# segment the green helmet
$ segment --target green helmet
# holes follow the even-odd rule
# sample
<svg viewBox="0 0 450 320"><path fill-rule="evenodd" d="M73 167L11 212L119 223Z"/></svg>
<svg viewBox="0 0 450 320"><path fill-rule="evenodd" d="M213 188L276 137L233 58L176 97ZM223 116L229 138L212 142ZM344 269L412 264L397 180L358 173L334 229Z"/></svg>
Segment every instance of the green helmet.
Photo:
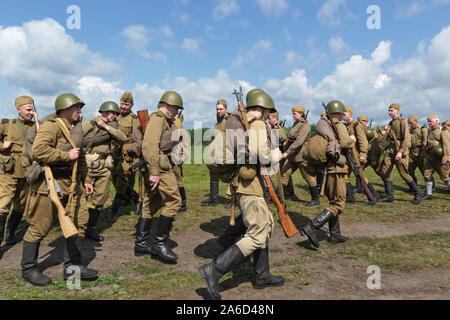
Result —
<svg viewBox="0 0 450 320"><path fill-rule="evenodd" d="M182 97L177 92L171 91L167 91L169 92L164 93L160 100L159 104L163 103L167 103L169 105L176 106L184 110Z"/></svg>
<svg viewBox="0 0 450 320"><path fill-rule="evenodd" d="M374 130L370 127L364 127L364 129L366 136L368 140L369 141L373 139L375 135Z"/></svg>
<svg viewBox="0 0 450 320"><path fill-rule="evenodd" d="M272 110L272 112L276 112L276 109L273 100L267 93L263 92L256 92L247 97L247 104L246 108L257 106L263 107L263 108Z"/></svg>
<svg viewBox="0 0 450 320"><path fill-rule="evenodd" d="M334 101L330 101L327 106L327 110L330 114L335 113L343 113L345 112L345 108L342 102L341 102L337 100L332 100Z"/></svg>
<svg viewBox="0 0 450 320"><path fill-rule="evenodd" d="M105 101L101 106L99 110L100 114L102 112L112 111L118 114L120 113L120 111L119 107L116 102L110 101Z"/></svg>
<svg viewBox="0 0 450 320"><path fill-rule="evenodd" d="M86 104L76 96L73 94L69 93L65 93L58 96L55 102L55 110L57 113L62 110L67 109L77 104L80 104L82 108Z"/></svg>
<svg viewBox="0 0 450 320"><path fill-rule="evenodd" d="M251 90L247 93L246 100L246 105L248 105L249 98L253 95L259 93L265 93L265 91L261 89L256 88Z"/></svg>
<svg viewBox="0 0 450 320"><path fill-rule="evenodd" d="M439 159L443 157L444 153L443 148L439 145L432 147L432 154L435 158Z"/></svg>

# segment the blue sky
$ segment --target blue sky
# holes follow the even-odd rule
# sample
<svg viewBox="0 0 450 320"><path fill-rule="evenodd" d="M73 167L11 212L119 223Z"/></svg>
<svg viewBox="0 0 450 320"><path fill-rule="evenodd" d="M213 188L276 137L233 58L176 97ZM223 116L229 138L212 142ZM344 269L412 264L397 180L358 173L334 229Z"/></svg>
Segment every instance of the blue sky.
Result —
<svg viewBox="0 0 450 320"><path fill-rule="evenodd" d="M120 1L14 1L2 0L0 6L0 117L15 117L14 98L21 94L33 95L42 117L51 110L56 96L64 92L73 92L88 103L83 111L86 117L94 117L99 105L106 100L118 101L124 90L133 91L136 103L135 111L146 108L153 111L161 94L168 89L182 93L186 107L186 127L193 127L195 121L202 121L204 126L212 126L215 116L214 109L217 98L226 98L232 107L236 103L230 92L241 84L246 91L259 86L273 96L282 117L290 120L290 107L300 104L311 110L310 121L316 121L321 110L320 102L338 98L354 108L357 114L366 114L380 125L388 121L387 106L393 102L401 103L404 116L417 113L423 124L427 115L437 112L443 120L450 119L449 103L450 99L450 0L404 0L382 1L330 0L326 1L272 0L207 0L132 1L128 3ZM381 13L381 30L369 30L366 22L370 15L366 11L370 5L377 5ZM69 30L66 23L70 15L66 11L70 5L79 6L81 14L81 29Z"/></svg>

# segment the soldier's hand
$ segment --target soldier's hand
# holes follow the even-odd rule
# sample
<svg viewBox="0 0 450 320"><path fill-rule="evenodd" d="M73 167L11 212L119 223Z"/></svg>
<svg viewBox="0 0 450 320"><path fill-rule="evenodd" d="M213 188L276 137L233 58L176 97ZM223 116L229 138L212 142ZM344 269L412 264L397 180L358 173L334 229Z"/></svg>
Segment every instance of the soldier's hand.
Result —
<svg viewBox="0 0 450 320"><path fill-rule="evenodd" d="M287 153L283 153L281 157L281 159L285 159L287 157Z"/></svg>
<svg viewBox="0 0 450 320"><path fill-rule="evenodd" d="M109 126L105 123L103 119L97 120L97 125L105 129L105 130L109 130Z"/></svg>
<svg viewBox="0 0 450 320"><path fill-rule="evenodd" d="M71 149L69 152L69 156L70 160L75 160L79 158L80 148L74 148L76 149Z"/></svg>
<svg viewBox="0 0 450 320"><path fill-rule="evenodd" d="M150 176L149 178L151 188L152 186L151 191L152 191L158 187L160 181L160 177L158 176Z"/></svg>
<svg viewBox="0 0 450 320"><path fill-rule="evenodd" d="M366 163L366 158L362 157L359 158L360 163Z"/></svg>
<svg viewBox="0 0 450 320"><path fill-rule="evenodd" d="M396 155L395 160L398 161L402 159L402 153L400 152L399 151Z"/></svg>
<svg viewBox="0 0 450 320"><path fill-rule="evenodd" d="M8 149L12 146L14 142L10 141L5 141L3 144L3 149Z"/></svg>
<svg viewBox="0 0 450 320"><path fill-rule="evenodd" d="M350 137L355 143L356 141L356 137L354 135L350 135Z"/></svg>
<svg viewBox="0 0 450 320"><path fill-rule="evenodd" d="M442 164L445 165L448 163L447 159L442 158L444 159L442 159Z"/></svg>
<svg viewBox="0 0 450 320"><path fill-rule="evenodd" d="M85 186L86 194L89 195L93 193L94 189L93 185L91 184L86 183Z"/></svg>

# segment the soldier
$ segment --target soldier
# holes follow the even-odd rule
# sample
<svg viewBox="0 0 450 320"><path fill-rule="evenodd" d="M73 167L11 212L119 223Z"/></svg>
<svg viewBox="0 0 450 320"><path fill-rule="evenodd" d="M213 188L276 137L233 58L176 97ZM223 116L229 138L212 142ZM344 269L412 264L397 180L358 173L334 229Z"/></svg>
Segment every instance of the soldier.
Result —
<svg viewBox="0 0 450 320"><path fill-rule="evenodd" d="M48 165L51 169L62 196L61 203L68 208L70 218L79 231L78 236L73 236L65 239L64 269L63 276L66 281L71 274L71 266L75 266L80 272L81 280L95 280L97 276L97 271L87 268L81 264L81 253L77 239L84 236L89 216L86 203L86 194L93 193L93 186L84 182L87 170L84 156L79 147L70 149L70 151L60 151L59 147L70 142L70 133L73 129L72 125L80 119L82 107L86 104L73 94L61 94L55 101L56 118L45 122L40 127L36 135L32 149L32 155L34 160L44 165ZM52 281L37 268L37 261L40 242L48 233L57 214L57 210L48 197L47 188L44 177L40 175L38 179L30 185L32 193L30 211L28 218L29 227L24 237L22 259L21 263L22 269L22 278L35 286L47 286ZM75 178L73 169L78 162L78 169Z"/></svg>
<svg viewBox="0 0 450 320"><path fill-rule="evenodd" d="M442 129L446 131L449 131L450 133L450 120L447 120L443 122L442 125Z"/></svg>
<svg viewBox="0 0 450 320"><path fill-rule="evenodd" d="M3 119L0 125L0 218L0 246L4 236L5 225L7 216L10 211L11 204L13 204L13 209L6 227L6 245L14 245L17 241L14 235L17 228L22 218L25 207L25 202L29 187L25 177L24 167L22 165L22 157L24 141L28 131L33 124L33 114L34 100L28 96L20 96L15 101L16 110L18 113L18 119Z"/></svg>
<svg viewBox="0 0 450 320"><path fill-rule="evenodd" d="M147 169L144 180L145 182L145 192L142 211L136 228L135 255L140 256L147 254L157 255L167 262L175 262L178 257L170 248L167 243L174 218L181 205L181 200L177 185L176 177L173 170L174 166L172 159L172 149L177 145L179 141L173 141L172 134L177 128L174 122L176 116L180 110L184 110L182 97L178 93L171 91L167 91L160 100L158 111L151 114L149 118L147 129L144 136L142 153L147 165ZM154 216L162 206L164 206L157 225L155 239L152 244L149 238L150 234L150 229Z"/></svg>
<svg viewBox="0 0 450 320"><path fill-rule="evenodd" d="M367 161L363 164L363 171L370 165L377 175L380 175L377 171L379 165L379 161L384 149L385 140L385 136L377 129L371 127L368 121L368 117L366 115L362 115L358 117L358 121L364 128L369 145L367 156ZM361 190L357 192L363 192Z"/></svg>
<svg viewBox="0 0 450 320"><path fill-rule="evenodd" d="M414 193L414 197L413 204L419 204L423 197L423 195L412 178L408 173L409 151L411 144L408 122L398 114L401 108L399 104L394 103L389 106L389 115L392 119L386 129L389 146L385 152L385 156L383 160L381 171L381 176L384 182L386 197L378 201L384 202L394 202L394 189L393 182L391 178L391 172L394 165L395 165L400 175L413 191Z"/></svg>
<svg viewBox="0 0 450 320"><path fill-rule="evenodd" d="M356 144L350 151L353 159L358 169L362 174L362 165L367 162L369 145L366 133L363 126L352 118L354 112L352 107L346 107L343 118L346 123L346 125L349 136L355 136L356 140ZM349 180L352 173L352 170L349 165L346 181L346 202L353 203L355 202L354 192L351 184ZM364 177L366 183L368 188L374 197L374 200L369 202L369 205L373 205L376 203L376 199L379 199L379 195L371 183Z"/></svg>
<svg viewBox="0 0 450 320"><path fill-rule="evenodd" d="M441 130L439 123L439 117L436 115L431 115L427 118L428 122L429 130L426 142L425 167L424 175L426 187L426 200L432 200L432 191L433 183L431 179L435 171L439 174L440 178L447 186L450 193L450 166L449 168L450 160L450 136L449 131Z"/></svg>
<svg viewBox="0 0 450 320"><path fill-rule="evenodd" d="M114 147L112 153L114 161L114 168L112 176L112 181L116 190L116 194L111 207L110 218L110 222L114 222L117 218L117 213L121 205L129 205L130 203L129 199L132 199L136 204L138 201L138 195L134 190L134 183L135 173L130 173L129 170L135 161L134 154L129 152L129 147L131 147L133 131L138 130L140 124L138 118L131 110L134 104L133 97L131 92L126 92L121 96L120 107L120 114L117 118L120 130L126 135L128 140L122 144L114 143Z"/></svg>
<svg viewBox="0 0 450 320"><path fill-rule="evenodd" d="M262 181L256 169L252 177L248 175L243 176L239 173L233 183L237 188L237 201L242 213L243 221L247 228L244 236L220 255L211 263L200 268L200 274L206 280L208 292L213 299L220 300L219 287L219 281L222 276L237 267L253 253L253 265L256 276L252 283L254 289L262 289L269 286L280 286L284 284L284 278L270 275L269 266L269 251L268 244L270 236L273 232L274 224L272 215L265 202ZM272 98L264 92L252 94L246 106L248 119L250 126L250 140L248 144L249 153L257 156L259 164L264 165L271 162L270 136L265 121L268 117L270 112L275 110ZM281 152L277 149L273 151L275 161L280 160Z"/></svg>
<svg viewBox="0 0 450 320"><path fill-rule="evenodd" d="M319 247L319 241L317 234L322 226L329 221L330 242L335 243L345 242L348 238L341 235L339 220L339 216L343 211L345 207L346 187L346 176L348 172L348 167L345 156L341 152L342 148L350 150L355 146L356 139L355 136L349 136L347 129L341 122L344 116L345 108L341 101L333 100L326 106L330 119L322 117L317 124L317 133L328 141L327 150L327 158L332 160L328 160L326 169L327 175L325 190L325 194L329 201L328 207L317 215L314 219L305 226L302 231L308 238L314 247ZM329 121L333 121L337 132L337 136L331 125Z"/></svg>
<svg viewBox="0 0 450 320"><path fill-rule="evenodd" d="M413 178L414 181L417 185L417 179L414 172L418 167L423 177L424 173L424 142L426 142L427 133L427 129L424 127L420 127L418 122L419 118L415 115L411 115L408 120L410 126L411 144L410 154L408 168L409 175Z"/></svg>
<svg viewBox="0 0 450 320"><path fill-rule="evenodd" d="M226 121L229 117L227 105L227 101L223 99L219 99L216 104L216 112L217 122L214 127L214 131L218 130L225 134L225 127ZM210 173L210 194L209 198L201 202L201 205L212 205L214 206L218 204L219 184L219 177L215 176Z"/></svg>
<svg viewBox="0 0 450 320"><path fill-rule="evenodd" d="M300 152L305 143L308 141L311 136L311 128L307 121L305 114L305 108L302 106L294 106L292 109L292 115L294 122L293 126L289 133L287 142L285 142L283 146L285 150L282 156L283 164L281 173L283 186L283 190L287 198L290 196L291 200L298 200L295 195L294 190L291 194L288 185L291 175L300 167ZM310 191L313 199L318 199L320 190L318 192L316 187L310 187Z"/></svg>
<svg viewBox="0 0 450 320"><path fill-rule="evenodd" d="M190 144L190 138L187 134L182 123L184 118L181 112L175 119L174 122L177 128L183 136L181 140L184 145L181 149L177 163L175 163L174 168L174 172L176 177L178 189L181 197L181 205L177 212L187 212L187 200L184 186L183 181L183 170L182 165L184 160L187 158Z"/></svg>
<svg viewBox="0 0 450 320"><path fill-rule="evenodd" d="M98 242L104 241L104 237L98 234L95 229L102 209L109 196L111 176L111 171L113 168L113 162L111 154L111 143L114 140L121 144L127 141L127 136L119 129L116 118L120 112L119 106L115 102L107 101L102 104L99 111L102 115L82 123L83 131L87 145L85 149L88 171L86 182L94 186L94 190L87 202L89 210L89 219L86 232L86 237Z"/></svg>

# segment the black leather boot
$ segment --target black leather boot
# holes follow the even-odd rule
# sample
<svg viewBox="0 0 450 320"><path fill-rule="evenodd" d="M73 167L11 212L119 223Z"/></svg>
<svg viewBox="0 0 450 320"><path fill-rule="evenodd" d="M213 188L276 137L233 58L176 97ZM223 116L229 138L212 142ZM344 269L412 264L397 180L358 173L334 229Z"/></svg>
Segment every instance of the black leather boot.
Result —
<svg viewBox="0 0 450 320"><path fill-rule="evenodd" d="M310 207L319 205L320 203L320 191L319 186L314 186L316 187L309 187L309 188L311 195L311 201L305 204L306 207Z"/></svg>
<svg viewBox="0 0 450 320"><path fill-rule="evenodd" d="M135 191L133 187L129 186L127 188L127 193L128 199L131 199L136 205L138 202L139 196L137 192Z"/></svg>
<svg viewBox="0 0 450 320"><path fill-rule="evenodd" d="M199 269L201 276L206 280L207 288L208 292L213 300L221 300L221 297L219 293L219 282L220 278L228 272L234 269L246 260L246 258L237 246L233 245L228 249L216 258L212 263L205 265Z"/></svg>
<svg viewBox="0 0 450 320"><path fill-rule="evenodd" d="M367 185L369 189L377 202L378 201L380 200L380 196L374 187L370 182L368 185Z"/></svg>
<svg viewBox="0 0 450 320"><path fill-rule="evenodd" d="M413 190L414 196L414 198L412 202L414 204L419 204L424 197L423 193L420 190L417 185L414 181L410 181L412 182L408 183L409 187Z"/></svg>
<svg viewBox="0 0 450 320"><path fill-rule="evenodd" d="M9 218L6 229L6 245L13 245L17 243L18 241L15 237L15 233L22 219L24 213L13 210L10 217Z"/></svg>
<svg viewBox="0 0 450 320"><path fill-rule="evenodd" d="M306 235L312 244L313 245L318 248L320 247L319 240L317 234L321 227L333 217L333 215L329 210L325 210L320 213L310 222L302 229L302 233L306 234Z"/></svg>
<svg viewBox="0 0 450 320"><path fill-rule="evenodd" d="M159 256L163 259L172 262L176 261L178 257L170 248L167 244L169 238L169 234L172 227L173 218L166 217L161 215L158 222L155 240L151 246L151 252Z"/></svg>
<svg viewBox="0 0 450 320"><path fill-rule="evenodd" d="M205 206L209 205L213 205L214 206L218 204L219 183L218 181L210 181L210 194L209 198L201 202L201 205Z"/></svg>
<svg viewBox="0 0 450 320"><path fill-rule="evenodd" d="M351 184L352 183L347 183L346 186L347 191L346 194L346 202L349 203L354 203L355 201L353 188Z"/></svg>
<svg viewBox="0 0 450 320"><path fill-rule="evenodd" d="M348 237L341 235L339 220L339 215L335 216L333 215L331 219L329 221L329 227L330 235L329 242L330 242L335 244L344 242L348 240Z"/></svg>
<svg viewBox="0 0 450 320"><path fill-rule="evenodd" d="M73 236L66 239L65 240L64 265L63 276L64 280L68 280L71 276L78 273L80 277L80 280L87 281L92 281L98 279L98 274L96 270L90 269L86 267L81 264L81 252L78 243L79 240L77 236Z"/></svg>
<svg viewBox="0 0 450 320"><path fill-rule="evenodd" d="M361 193L359 194L363 193L363 189L361 184L357 178L354 192L357 193Z"/></svg>
<svg viewBox="0 0 450 320"><path fill-rule="evenodd" d="M269 267L269 250L267 246L265 249L258 249L254 251L253 256L253 265L256 276L254 280L252 281L252 285L254 289L263 289L267 287L278 287L284 285L284 278L280 276L274 276L270 274Z"/></svg>
<svg viewBox="0 0 450 320"><path fill-rule="evenodd" d="M385 198L380 199L379 202L394 202L394 190L393 181L391 180L386 180L384 181L385 189Z"/></svg>
<svg viewBox="0 0 450 320"><path fill-rule="evenodd" d="M116 193L116 194L110 209L109 219L108 219L110 223L112 223L116 222L117 218L118 211L121 205L123 195Z"/></svg>
<svg viewBox="0 0 450 320"><path fill-rule="evenodd" d="M22 271L22 278L26 281L36 286L45 286L50 285L52 281L37 268L37 264L40 242L34 243L26 241L23 241L23 250L21 263Z"/></svg>
<svg viewBox="0 0 450 320"><path fill-rule="evenodd" d="M0 215L0 247L3 240L4 236L4 234L5 226L7 218L7 215Z"/></svg>
<svg viewBox="0 0 450 320"><path fill-rule="evenodd" d="M285 196L285 198L286 198L290 199L291 201L300 202L300 200L296 195L294 189L293 183L292 181L292 177L290 177L289 180L287 187L287 188L289 195L288 197Z"/></svg>
<svg viewBox="0 0 450 320"><path fill-rule="evenodd" d="M99 218L100 212L99 210L95 210L95 209L90 208L88 209L89 213L89 218L87 228L85 234L86 237L95 241L100 242L104 241L104 237L99 234L95 229L96 226Z"/></svg>
<svg viewBox="0 0 450 320"><path fill-rule="evenodd" d="M184 187L180 187L179 190L180 195L182 200L181 205L177 212L186 212L187 210L187 200Z"/></svg>
<svg viewBox="0 0 450 320"><path fill-rule="evenodd" d="M134 251L136 256L142 256L146 254L152 254L151 248L150 237L150 231L153 219L145 219L140 217L136 226L136 237Z"/></svg>

